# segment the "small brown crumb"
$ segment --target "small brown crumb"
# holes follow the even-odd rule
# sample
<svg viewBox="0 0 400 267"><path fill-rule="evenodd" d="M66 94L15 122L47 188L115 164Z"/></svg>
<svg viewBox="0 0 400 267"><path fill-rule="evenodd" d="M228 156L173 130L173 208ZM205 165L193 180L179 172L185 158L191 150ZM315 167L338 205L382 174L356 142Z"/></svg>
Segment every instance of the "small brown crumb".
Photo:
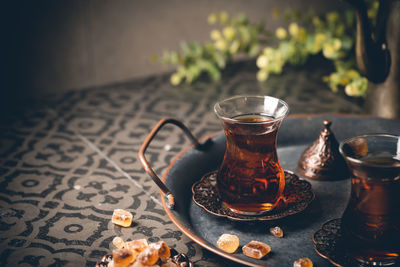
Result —
<svg viewBox="0 0 400 267"><path fill-rule="evenodd" d="M301 258L297 260L293 263L293 267L313 267L313 265L312 261L308 258L307 257L305 258Z"/></svg>
<svg viewBox="0 0 400 267"><path fill-rule="evenodd" d="M272 227L269 229L270 233L276 237L281 238L283 237L283 231L280 227L276 226L277 227Z"/></svg>

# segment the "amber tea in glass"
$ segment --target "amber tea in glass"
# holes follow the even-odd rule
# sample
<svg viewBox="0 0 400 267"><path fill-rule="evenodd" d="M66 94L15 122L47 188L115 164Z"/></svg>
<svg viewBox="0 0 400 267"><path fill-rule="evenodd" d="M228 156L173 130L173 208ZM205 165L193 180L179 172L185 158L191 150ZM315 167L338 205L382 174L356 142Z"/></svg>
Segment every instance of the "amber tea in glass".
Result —
<svg viewBox="0 0 400 267"><path fill-rule="evenodd" d="M350 256L365 266L400 266L400 136L380 134L378 135L366 135L350 138L341 143L340 150L346 161L351 175L351 195L346 209L342 217L342 227L343 238Z"/></svg>
<svg viewBox="0 0 400 267"><path fill-rule="evenodd" d="M283 100L266 96L236 96L217 103L214 110L222 123L226 138L226 149L223 161L217 173L217 186L219 194L224 204L234 212L249 215L258 215L274 209L281 198L285 185L284 172L278 159L276 147L277 133L282 121L288 115L288 106Z"/></svg>

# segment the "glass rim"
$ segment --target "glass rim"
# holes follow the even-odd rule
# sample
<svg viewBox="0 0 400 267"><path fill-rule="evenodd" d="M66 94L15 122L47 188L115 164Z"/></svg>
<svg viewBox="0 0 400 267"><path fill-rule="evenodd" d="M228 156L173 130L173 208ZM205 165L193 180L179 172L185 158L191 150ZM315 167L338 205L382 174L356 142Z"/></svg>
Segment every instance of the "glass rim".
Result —
<svg viewBox="0 0 400 267"><path fill-rule="evenodd" d="M289 113L289 107L287 103L283 100L272 96L260 95L236 95L231 97L230 97L217 102L214 106L214 111L218 118L222 119L222 120L236 123L245 124L253 124L251 125L260 124L268 124L283 120ZM225 102L231 101L236 99L240 99L241 98L263 99L272 99L276 100L285 107L285 112L281 115L270 120L266 121L262 121L248 122L224 116L217 110L220 105L221 104ZM265 114L268 115L270 114Z"/></svg>
<svg viewBox="0 0 400 267"><path fill-rule="evenodd" d="M370 163L366 164L366 161L362 160L363 159L358 159L354 157L346 155L346 154L343 150L343 146L353 140L360 138L376 137L380 138L383 137L396 139L398 140L397 151L398 154L395 156L398 156L399 158L396 157L396 159L400 160L400 137L399 135L390 134L386 133L370 133L366 134L363 134L347 138L339 143L339 151L342 156L347 160L354 163L359 164L365 164L369 166L378 167L386 167L381 165Z"/></svg>

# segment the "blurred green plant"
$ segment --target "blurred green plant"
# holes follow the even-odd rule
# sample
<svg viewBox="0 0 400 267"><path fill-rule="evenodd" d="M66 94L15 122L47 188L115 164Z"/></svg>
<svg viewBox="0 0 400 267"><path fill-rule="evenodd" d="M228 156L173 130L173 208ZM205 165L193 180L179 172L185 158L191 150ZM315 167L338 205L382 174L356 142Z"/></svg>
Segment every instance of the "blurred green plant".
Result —
<svg viewBox="0 0 400 267"><path fill-rule="evenodd" d="M333 92L338 92L340 88L344 88L344 92L349 96L359 97L365 95L368 85L368 80L360 74L356 66L354 51L355 30L355 14L351 9L340 13L333 11L320 16L315 16L312 10L304 14L296 10L292 11L288 10L282 12L277 9L272 9L273 16L289 23L288 28L278 27L274 33L267 32L261 23L257 24L250 23L247 17L244 13L231 17L225 12L213 13L208 16L208 24L218 26L210 32L211 41L201 44L197 42L181 42L181 52L167 51L161 56L161 62L176 65L177 69L171 76L171 83L176 86L182 82L191 83L203 73L207 73L213 80L220 80L221 72L232 60L235 55L244 54L250 57L257 56L256 64L259 69L257 73L257 79L261 82L266 81L271 74L280 74L286 64L295 65L303 65L311 55L321 54L334 63L335 71L322 78ZM379 2L375 0L369 0L368 14L373 24L375 23Z"/></svg>
<svg viewBox="0 0 400 267"><path fill-rule="evenodd" d="M202 73L206 73L214 80L219 80L221 76L221 72L232 59L235 54L244 53L251 57L256 56L260 49L260 45L259 38L264 30L262 24L251 24L245 14L239 14L235 17L231 17L224 11L219 13L212 13L208 18L209 24L214 25L218 24L220 27L211 31L210 36L212 41L201 44L197 42L181 42L181 52L171 51L165 51L161 58L161 62L170 64L177 65L176 72L171 75L171 84L177 85L184 81L190 83L197 79Z"/></svg>

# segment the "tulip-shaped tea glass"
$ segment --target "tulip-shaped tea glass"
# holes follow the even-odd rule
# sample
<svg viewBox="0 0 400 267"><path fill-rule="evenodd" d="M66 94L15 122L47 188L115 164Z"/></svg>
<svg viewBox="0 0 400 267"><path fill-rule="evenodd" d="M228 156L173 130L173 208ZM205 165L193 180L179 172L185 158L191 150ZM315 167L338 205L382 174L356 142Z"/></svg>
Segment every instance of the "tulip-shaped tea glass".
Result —
<svg viewBox="0 0 400 267"><path fill-rule="evenodd" d="M342 142L340 146L340 150L348 165L351 177L351 195L346 209L342 217L342 232L344 242L350 255L364 266L396 266L400 265L400 149L400 136L380 134L353 137Z"/></svg>
<svg viewBox="0 0 400 267"><path fill-rule="evenodd" d="M288 105L282 100L267 96L236 96L216 103L214 109L223 126L226 137L226 149L223 161L217 173L217 188L222 201L232 211L240 214L253 215L259 215L274 209L281 198L285 185L285 176L277 155L276 145L278 129L289 111Z"/></svg>

